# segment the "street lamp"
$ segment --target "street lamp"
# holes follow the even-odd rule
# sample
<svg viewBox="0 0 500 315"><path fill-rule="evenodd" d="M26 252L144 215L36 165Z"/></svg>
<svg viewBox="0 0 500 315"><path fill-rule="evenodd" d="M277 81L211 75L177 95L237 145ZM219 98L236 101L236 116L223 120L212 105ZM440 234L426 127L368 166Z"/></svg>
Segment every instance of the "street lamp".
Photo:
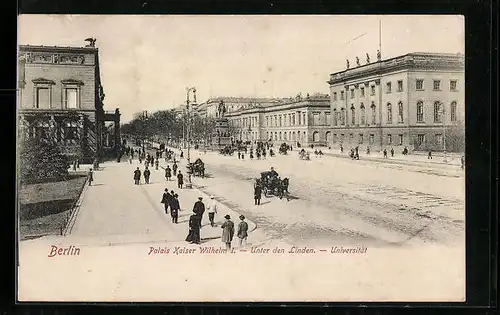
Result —
<svg viewBox="0 0 500 315"><path fill-rule="evenodd" d="M190 164L190 146L191 126L190 109L189 105L190 105L189 93L193 91L193 101L196 105L196 88L194 87L188 87L187 90L186 100L187 122L187 161L189 166ZM188 188L192 188L191 175L189 172L188 177L188 182L186 186Z"/></svg>

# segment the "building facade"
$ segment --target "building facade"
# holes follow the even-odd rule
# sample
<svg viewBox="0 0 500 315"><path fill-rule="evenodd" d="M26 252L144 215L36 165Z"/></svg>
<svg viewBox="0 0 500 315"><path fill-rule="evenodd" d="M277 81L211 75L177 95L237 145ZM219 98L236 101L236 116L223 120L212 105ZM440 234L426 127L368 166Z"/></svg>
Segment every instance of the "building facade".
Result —
<svg viewBox="0 0 500 315"><path fill-rule="evenodd" d="M331 74L328 83L330 87L330 97L332 118L331 123L331 136L328 142L329 146L337 147L341 144L348 147L358 146L362 151L368 147L372 150L394 149L423 150L458 150L464 145L465 113L464 56L457 54L411 53L406 55L371 63Z"/></svg>
<svg viewBox="0 0 500 315"><path fill-rule="evenodd" d="M105 112L103 106L104 92L100 77L98 49L93 44L82 47L19 46L18 55L18 94L19 138L24 139L28 138L51 139L56 141L63 153L74 159L78 159L84 162L91 162L96 158L100 158L108 143L118 148L120 144L120 114L118 109L111 112ZM112 121L114 125L111 131L113 135L113 141L106 141L109 129L105 127L105 121Z"/></svg>
<svg viewBox="0 0 500 315"><path fill-rule="evenodd" d="M249 105L262 106L266 106L279 103L284 99L276 98L262 98L240 97L229 97L221 97L211 98L204 102L200 104L197 108L198 114L202 117L216 117L217 110L220 100L224 102L227 112L230 113L238 110Z"/></svg>
<svg viewBox="0 0 500 315"><path fill-rule="evenodd" d="M329 129L331 122L329 94L315 94L310 96L290 98L264 105L258 104L248 104L244 105L237 110L230 112L226 115L230 121L233 136L234 140L251 141L269 141L275 143L284 143L295 145L300 142L300 146L313 145L324 146L330 141L331 133Z"/></svg>

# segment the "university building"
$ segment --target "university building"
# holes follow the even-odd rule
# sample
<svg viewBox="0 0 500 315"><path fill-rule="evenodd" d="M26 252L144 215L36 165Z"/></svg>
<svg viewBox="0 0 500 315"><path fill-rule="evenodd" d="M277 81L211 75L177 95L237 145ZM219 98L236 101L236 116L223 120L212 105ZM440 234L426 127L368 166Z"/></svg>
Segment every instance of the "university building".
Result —
<svg viewBox="0 0 500 315"><path fill-rule="evenodd" d="M331 122L329 94L318 94L303 96L298 95L294 98L282 99L275 101L262 104L254 102L242 106L235 110L229 112L225 115L230 121L233 136L235 140L250 141L270 141L278 144L283 142L294 145L298 142L303 146L312 144L321 145L325 145L330 141L331 133L329 129Z"/></svg>
<svg viewBox="0 0 500 315"><path fill-rule="evenodd" d="M110 152L116 152L120 146L120 114L118 109L109 112L104 110L104 93L100 78L98 49L93 43L83 47L19 46L18 55L18 117L19 139L34 138L55 140L64 154L68 155L72 159L78 159L83 163L88 163Z"/></svg>
<svg viewBox="0 0 500 315"><path fill-rule="evenodd" d="M216 117L217 109L220 102L223 101L225 105L228 114L241 108L255 105L256 106L266 106L279 103L283 99L273 98L263 98L241 97L225 97L221 97L211 98L204 102L200 104L197 108L197 113L202 117Z"/></svg>
<svg viewBox="0 0 500 315"><path fill-rule="evenodd" d="M401 150L406 147L410 150L445 150L452 151L463 150L464 142L465 100L464 87L464 56L459 54L423 53L411 53L405 55L362 65L331 74L328 83L330 87L331 129L332 136L328 138L327 145L337 147L341 144L348 149L357 146L364 151L369 146L371 150L396 149Z"/></svg>

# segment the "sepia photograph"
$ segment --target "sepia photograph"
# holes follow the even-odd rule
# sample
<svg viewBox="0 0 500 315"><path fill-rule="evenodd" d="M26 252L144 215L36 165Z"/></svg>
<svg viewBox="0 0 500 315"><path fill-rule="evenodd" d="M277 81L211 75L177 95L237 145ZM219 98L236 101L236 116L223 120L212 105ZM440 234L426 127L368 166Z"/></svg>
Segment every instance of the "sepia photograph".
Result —
<svg viewBox="0 0 500 315"><path fill-rule="evenodd" d="M17 127L17 301L93 302L465 302L465 17L455 15L23 15L18 16Z"/></svg>

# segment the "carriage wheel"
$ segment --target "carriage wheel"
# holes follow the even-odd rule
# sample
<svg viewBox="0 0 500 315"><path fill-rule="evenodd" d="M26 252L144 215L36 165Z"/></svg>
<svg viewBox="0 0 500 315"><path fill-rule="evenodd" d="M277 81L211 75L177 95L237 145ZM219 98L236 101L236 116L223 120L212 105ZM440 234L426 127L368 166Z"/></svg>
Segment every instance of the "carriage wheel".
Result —
<svg viewBox="0 0 500 315"><path fill-rule="evenodd" d="M265 198L266 197L268 197L268 191L267 187L264 187L263 190Z"/></svg>

